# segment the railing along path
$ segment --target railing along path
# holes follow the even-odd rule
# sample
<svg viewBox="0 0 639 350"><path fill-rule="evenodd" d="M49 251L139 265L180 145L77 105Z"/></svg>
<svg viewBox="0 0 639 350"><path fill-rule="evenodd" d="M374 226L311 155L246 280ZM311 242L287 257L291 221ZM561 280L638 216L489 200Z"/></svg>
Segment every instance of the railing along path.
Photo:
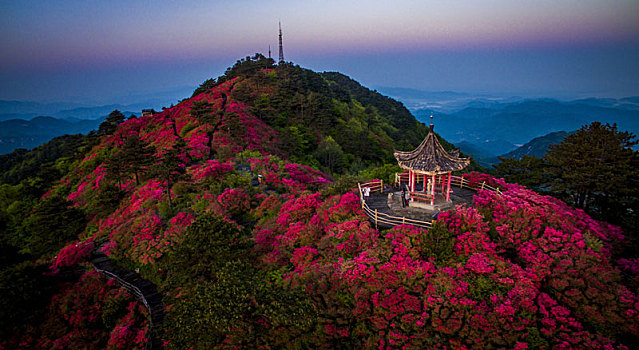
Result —
<svg viewBox="0 0 639 350"><path fill-rule="evenodd" d="M148 311L150 322L146 345L146 349L161 349L163 347L157 336L157 327L163 322L165 311L162 301L162 295L157 291L157 287L151 282L140 277L137 273L121 268L113 263L107 256L102 253L95 253L91 261L95 270L110 279L114 280L144 304Z"/></svg>
<svg viewBox="0 0 639 350"><path fill-rule="evenodd" d="M428 229L432 227L432 221L415 219L403 216L400 217L381 212L377 209L371 208L364 198L362 188L366 187L370 188L371 193L378 192L383 193L383 180L372 180L364 183L358 183L359 192L362 208L371 221L378 227L380 224L387 225L392 227L405 224ZM452 176L451 185L464 189L464 188L477 191L480 190L488 190L500 194L500 189L487 184L483 182L480 184L473 184L462 176Z"/></svg>

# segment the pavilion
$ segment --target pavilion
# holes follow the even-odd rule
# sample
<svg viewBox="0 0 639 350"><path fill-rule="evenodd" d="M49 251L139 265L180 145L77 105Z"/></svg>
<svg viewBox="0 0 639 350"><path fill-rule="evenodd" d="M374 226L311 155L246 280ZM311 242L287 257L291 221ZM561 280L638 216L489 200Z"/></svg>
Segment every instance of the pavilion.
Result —
<svg viewBox="0 0 639 350"><path fill-rule="evenodd" d="M396 174L396 183L407 182L410 199L409 206L436 209L436 196L441 204L448 205L450 201L452 171L461 170L470 164L470 158L459 158L459 150L447 152L443 147L435 134L431 116L430 130L427 136L415 150L409 152L395 151L394 155L400 167L406 170L401 174ZM416 185L421 182L421 192Z"/></svg>

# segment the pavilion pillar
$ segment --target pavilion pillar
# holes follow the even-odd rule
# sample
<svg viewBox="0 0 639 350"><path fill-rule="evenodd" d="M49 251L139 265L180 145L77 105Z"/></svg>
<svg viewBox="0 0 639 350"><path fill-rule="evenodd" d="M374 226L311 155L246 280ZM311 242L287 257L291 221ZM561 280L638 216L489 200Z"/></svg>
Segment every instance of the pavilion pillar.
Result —
<svg viewBox="0 0 639 350"><path fill-rule="evenodd" d="M426 176L425 174L420 174L422 175L423 191L421 192L426 193L428 192Z"/></svg>
<svg viewBox="0 0 639 350"><path fill-rule="evenodd" d="M436 176L434 173L432 176L432 192L431 201L431 205L434 205L435 197L435 190L436 186L435 184Z"/></svg>
<svg viewBox="0 0 639 350"><path fill-rule="evenodd" d="M415 173L411 170L410 169L409 176L409 190L410 192L414 192L414 183ZM412 200L412 197L411 198Z"/></svg>
<svg viewBox="0 0 639 350"><path fill-rule="evenodd" d="M446 200L447 202L450 201L450 191L452 175L452 172L449 172L448 175L448 179L446 189Z"/></svg>

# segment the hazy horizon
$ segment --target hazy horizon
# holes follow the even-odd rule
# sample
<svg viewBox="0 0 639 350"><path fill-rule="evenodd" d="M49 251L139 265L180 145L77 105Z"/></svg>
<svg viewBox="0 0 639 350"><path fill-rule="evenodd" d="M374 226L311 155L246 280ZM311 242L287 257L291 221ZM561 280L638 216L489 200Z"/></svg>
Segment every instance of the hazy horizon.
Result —
<svg viewBox="0 0 639 350"><path fill-rule="evenodd" d="M29 1L3 3L0 41L4 51L0 59L0 100L59 101L98 103L118 103L118 99L197 86L206 79L219 76L238 59L259 52L267 55L269 46L276 58L278 21L282 21L285 59L306 68L318 71L340 71L368 87L386 86L410 88L427 91L450 91L508 96L563 98L639 96L639 5L636 1L567 0L524 3L501 0L480 3L475 1L425 2L404 0L391 3L380 1L359 2L313 1L300 3L283 0L267 3L205 1L109 2L87 1L41 2Z"/></svg>

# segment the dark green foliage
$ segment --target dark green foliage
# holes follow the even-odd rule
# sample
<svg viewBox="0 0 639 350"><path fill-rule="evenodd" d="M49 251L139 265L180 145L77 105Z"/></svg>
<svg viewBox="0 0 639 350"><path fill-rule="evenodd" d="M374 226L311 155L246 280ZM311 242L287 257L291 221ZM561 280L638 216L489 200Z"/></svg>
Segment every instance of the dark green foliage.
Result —
<svg viewBox="0 0 639 350"><path fill-rule="evenodd" d="M167 280L170 284L184 289L179 297L173 300L173 307L167 316L166 329L171 336L170 349L180 349L192 347L196 349L206 349L219 348L224 340L242 348L257 348L262 345L289 347L299 347L309 339L296 339L303 334L307 336L316 321L315 308L300 295L283 289L267 272L256 269L252 264L251 244L247 235L238 230L237 226L209 214L200 217L189 227L183 242L159 261L160 267L167 270ZM277 334L272 331L279 330Z"/></svg>
<svg viewBox="0 0 639 350"><path fill-rule="evenodd" d="M98 135L112 135L116 130L118 125L125 121L125 116L118 110L113 110L109 115L104 122L100 124L98 131Z"/></svg>
<svg viewBox="0 0 639 350"><path fill-rule="evenodd" d="M36 176L41 173L43 168L52 166L56 161L65 159L74 160L81 159L90 148L95 143L95 139L81 134L75 135L66 135L55 138L31 151L19 149L9 154L4 155L0 155L0 183L6 183L14 185L27 178ZM50 186L50 182L56 179L44 179Z"/></svg>
<svg viewBox="0 0 639 350"><path fill-rule="evenodd" d="M148 168L152 165L153 160L153 156L156 152L155 147L140 139L138 135L133 135L126 138L120 150L106 160L105 165L109 177L116 180L120 189L122 186L122 180L125 175L134 175L136 185L140 185L140 175L146 172Z"/></svg>
<svg viewBox="0 0 639 350"><path fill-rule="evenodd" d="M412 238L413 244L419 249L422 259L430 259L434 258L436 262L445 264L456 256L454 252L455 236L444 226L434 222L433 227L427 231L421 231L425 233L423 234Z"/></svg>
<svg viewBox="0 0 639 350"><path fill-rule="evenodd" d="M532 156L525 155L520 159L499 157L500 163L492 166L495 168L495 177L499 178L503 178L510 183L518 183L532 189L539 191L548 190L547 185L550 179L547 175L547 165L543 159Z"/></svg>
<svg viewBox="0 0 639 350"><path fill-rule="evenodd" d="M191 347L195 349L206 349L221 348L224 341L242 348L278 347L297 348L312 346L310 334L316 322L316 310L302 295L283 289L269 279L267 273L254 268L246 261L230 261L216 271L216 281L197 284L178 299L167 323L167 328L174 337L169 345L169 349L181 349Z"/></svg>
<svg viewBox="0 0 639 350"><path fill-rule="evenodd" d="M159 161L151 166L150 173L166 183L166 188L169 206L169 208L172 212L173 206L171 193L171 189L174 184L185 176L186 172L183 157L188 157L185 151L185 145L183 140L179 139L173 149L167 150Z"/></svg>
<svg viewBox="0 0 639 350"><path fill-rule="evenodd" d="M129 174L134 174L137 186L140 183L139 176L146 171L146 169L153 163L153 156L156 152L155 147L142 140L136 135L127 138L125 142L122 146L121 154L122 160L126 166L125 172Z"/></svg>
<svg viewBox="0 0 639 350"><path fill-rule="evenodd" d="M87 221L84 214L81 210L70 207L72 203L58 196L53 195L39 202L38 203L29 217L25 219L20 230L20 236L25 244L25 250L35 256L40 256L56 252L64 246L66 242L75 239L83 230Z"/></svg>
<svg viewBox="0 0 639 350"><path fill-rule="evenodd" d="M467 278L466 281L469 285L469 293L470 297L474 300L482 300L489 301L489 298L493 295L505 295L509 291L508 287L494 281L490 277L486 275L472 275L472 277Z"/></svg>
<svg viewBox="0 0 639 350"><path fill-rule="evenodd" d="M208 214L201 216L188 227L187 233L182 243L173 249L159 262L163 270L168 271L167 281L172 284L179 285L192 282L214 280L216 271L222 267L226 262L239 259L245 256L250 246L247 242L247 237L232 224L225 221L221 218Z"/></svg>
<svg viewBox="0 0 639 350"><path fill-rule="evenodd" d="M218 78L218 84L223 82L240 76L245 77L253 75L257 70L273 68L275 62L272 58L267 58L260 53L256 53L253 57L247 56L244 58L237 61L233 66L229 68L225 71L224 75Z"/></svg>
<svg viewBox="0 0 639 350"><path fill-rule="evenodd" d="M205 124L211 124L219 118L217 114L214 109L214 105L206 101L195 101L193 105L190 110L190 115L198 121L200 125Z"/></svg>
<svg viewBox="0 0 639 350"><path fill-rule="evenodd" d="M345 160L345 156L343 151L339 144L330 136L329 136L319 144L317 149L314 154L315 158L319 160L320 164L326 168L330 173L341 173L346 165Z"/></svg>
<svg viewBox="0 0 639 350"><path fill-rule="evenodd" d="M208 91L217 85L216 79L212 78L203 82L193 93L191 97L193 97Z"/></svg>
<svg viewBox="0 0 639 350"><path fill-rule="evenodd" d="M608 201L612 196L617 200L623 200L629 196L637 196L636 180L639 174L639 154L631 148L638 143L632 133L618 131L616 125L603 125L597 121L583 127L573 134L566 137L562 143L551 146L545 157L550 166L554 180L551 187L554 192L565 193L572 204L579 208L590 209L592 205L602 201Z"/></svg>
<svg viewBox="0 0 639 350"><path fill-rule="evenodd" d="M97 213L104 216L108 215L117 209L119 205L121 200L125 197L125 193L117 186L110 182L107 182L101 186L100 190L97 195L93 203L95 207Z"/></svg>
<svg viewBox="0 0 639 350"><path fill-rule="evenodd" d="M374 167L360 171L359 176L367 180L378 179L383 180L385 184L392 185L395 179L395 174L403 172L403 171L395 162L390 164L385 164L378 167Z"/></svg>
<svg viewBox="0 0 639 350"><path fill-rule="evenodd" d="M6 259L0 267L0 339L6 339L17 332L21 332L25 326L38 324L45 312L51 294L54 290L53 277L47 275L48 270L47 266L37 265L23 258L15 257L10 264L5 265ZM8 248L15 251L16 247L11 247L3 244L1 248L3 254Z"/></svg>

